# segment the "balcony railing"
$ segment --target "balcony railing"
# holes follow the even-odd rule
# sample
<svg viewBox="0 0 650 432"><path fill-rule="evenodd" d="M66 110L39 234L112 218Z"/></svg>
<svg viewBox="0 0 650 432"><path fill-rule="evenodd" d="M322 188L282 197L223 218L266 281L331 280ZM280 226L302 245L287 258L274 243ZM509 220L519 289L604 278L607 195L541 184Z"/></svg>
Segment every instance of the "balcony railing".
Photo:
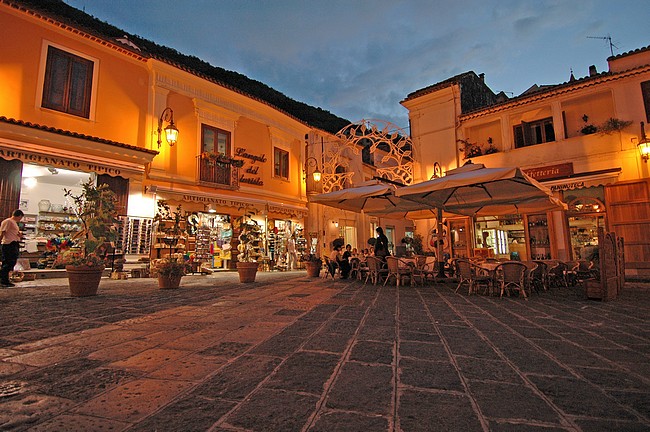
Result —
<svg viewBox="0 0 650 432"><path fill-rule="evenodd" d="M199 176L199 183L217 188L228 189L238 189L239 185L238 179L239 177L239 168L236 167L229 163L224 163L208 158L203 157L199 155L197 158L197 168Z"/></svg>

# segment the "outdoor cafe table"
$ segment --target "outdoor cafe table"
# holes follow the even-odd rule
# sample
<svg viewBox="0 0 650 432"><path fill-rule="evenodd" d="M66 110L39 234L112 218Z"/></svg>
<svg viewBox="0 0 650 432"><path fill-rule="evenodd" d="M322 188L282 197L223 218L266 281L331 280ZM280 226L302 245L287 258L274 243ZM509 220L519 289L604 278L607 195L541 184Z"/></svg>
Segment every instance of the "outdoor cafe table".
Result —
<svg viewBox="0 0 650 432"><path fill-rule="evenodd" d="M497 285L496 270L501 263L497 262L479 262L475 263L479 268L485 271L488 275L491 281L492 289L496 289ZM492 292L491 288L490 292Z"/></svg>

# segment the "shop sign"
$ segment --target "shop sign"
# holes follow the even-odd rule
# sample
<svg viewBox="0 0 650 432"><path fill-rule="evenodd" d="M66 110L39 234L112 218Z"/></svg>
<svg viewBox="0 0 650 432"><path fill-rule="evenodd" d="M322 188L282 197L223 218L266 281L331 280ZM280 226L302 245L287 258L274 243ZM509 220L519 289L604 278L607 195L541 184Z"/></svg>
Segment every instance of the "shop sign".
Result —
<svg viewBox="0 0 650 432"><path fill-rule="evenodd" d="M572 182L568 182L560 184L550 186L551 191L555 192L556 191L572 190L573 189L582 188L586 187L586 185L585 181L574 181Z"/></svg>
<svg viewBox="0 0 650 432"><path fill-rule="evenodd" d="M239 147L235 149L235 156L242 158L246 161L239 179L239 182L259 186L263 186L263 181L260 176L259 171L260 166L256 163L265 163L267 160L265 154L257 155L248 153L246 148Z"/></svg>
<svg viewBox="0 0 650 432"><path fill-rule="evenodd" d="M522 170L524 173L535 180L539 181L558 178L570 176L574 174L573 168L573 164L570 162L566 163L535 168Z"/></svg>
<svg viewBox="0 0 650 432"><path fill-rule="evenodd" d="M307 212L306 210L301 210L288 208L277 206L269 205L268 208L270 212L278 213L279 214L284 214L293 217L306 217L308 213Z"/></svg>
<svg viewBox="0 0 650 432"><path fill-rule="evenodd" d="M17 159L27 163L32 163L77 171L92 172L99 174L107 174L113 176L120 176L123 172L118 168L95 163L89 163L60 157L44 155L29 152L4 149L0 147L0 157L6 159Z"/></svg>
<svg viewBox="0 0 650 432"><path fill-rule="evenodd" d="M252 204L241 201L218 198L206 196L200 196L187 194L183 194L183 201L202 203L209 204L214 204L222 206L235 207L240 208L242 207L246 209L256 207Z"/></svg>

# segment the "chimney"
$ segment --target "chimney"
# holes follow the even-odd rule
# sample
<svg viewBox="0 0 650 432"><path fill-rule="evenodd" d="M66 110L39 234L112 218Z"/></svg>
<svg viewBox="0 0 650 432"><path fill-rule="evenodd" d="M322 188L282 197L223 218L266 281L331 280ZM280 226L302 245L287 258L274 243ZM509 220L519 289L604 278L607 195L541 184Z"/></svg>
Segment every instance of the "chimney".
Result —
<svg viewBox="0 0 650 432"><path fill-rule="evenodd" d="M592 77L596 75L597 75L597 70L595 65L590 65L589 68L589 76Z"/></svg>
<svg viewBox="0 0 650 432"><path fill-rule="evenodd" d="M485 74L483 73L481 73L478 75L482 82L486 81L485 80Z"/></svg>

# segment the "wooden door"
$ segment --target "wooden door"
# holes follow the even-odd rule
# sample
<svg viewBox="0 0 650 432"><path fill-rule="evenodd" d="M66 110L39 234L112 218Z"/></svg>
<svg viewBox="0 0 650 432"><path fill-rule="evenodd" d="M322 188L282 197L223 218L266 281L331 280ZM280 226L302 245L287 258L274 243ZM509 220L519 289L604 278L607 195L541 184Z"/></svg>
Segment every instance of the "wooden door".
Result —
<svg viewBox="0 0 650 432"><path fill-rule="evenodd" d="M19 209L22 175L22 162L18 160L8 160L0 159L0 220L10 217L14 210Z"/></svg>
<svg viewBox="0 0 650 432"><path fill-rule="evenodd" d="M118 215L122 216L127 215L128 198L129 190L129 180L122 177L115 177L104 174L97 176L97 185L107 184L110 190L116 194Z"/></svg>
<svg viewBox="0 0 650 432"><path fill-rule="evenodd" d="M624 182L606 186L605 192L609 230L614 231L618 237L624 237L624 251L626 268L637 274L650 274L650 183L647 179L638 181Z"/></svg>

